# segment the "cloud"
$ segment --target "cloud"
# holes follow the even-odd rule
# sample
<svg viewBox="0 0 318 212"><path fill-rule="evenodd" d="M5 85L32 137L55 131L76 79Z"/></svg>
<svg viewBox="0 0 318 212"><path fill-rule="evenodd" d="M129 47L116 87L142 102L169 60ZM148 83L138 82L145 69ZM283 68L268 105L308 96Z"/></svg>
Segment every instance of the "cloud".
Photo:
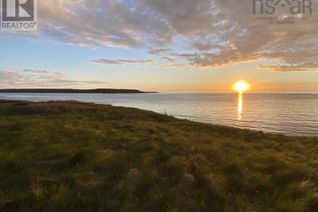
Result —
<svg viewBox="0 0 318 212"><path fill-rule="evenodd" d="M298 65L260 65L257 67L261 70L264 70L276 72L293 72L306 71L310 71L317 70L317 64L316 66L312 66Z"/></svg>
<svg viewBox="0 0 318 212"><path fill-rule="evenodd" d="M171 62L171 63L176 61L176 59L172 57L164 57L160 58L167 61L170 62Z"/></svg>
<svg viewBox="0 0 318 212"><path fill-rule="evenodd" d="M164 21L152 16L151 11L142 11L141 5L133 1L94 0L61 0L57 1L39 1L39 17L41 21L41 31L45 34L63 42L80 45L99 45L108 46L133 47L144 46L145 39L157 43L163 43L171 40L169 33L165 33L170 30L165 24L160 23Z"/></svg>
<svg viewBox="0 0 318 212"><path fill-rule="evenodd" d="M161 55L161 54L169 52L171 50L168 48L159 48L155 49L151 49L147 52L150 54L155 55Z"/></svg>
<svg viewBox="0 0 318 212"><path fill-rule="evenodd" d="M49 74L50 72L43 70L28 69L25 69L22 71L30 73L45 74Z"/></svg>
<svg viewBox="0 0 318 212"><path fill-rule="evenodd" d="M295 16L296 24L270 24L263 20L259 20L257 15L252 14L253 1L241 0L239 4L237 0L203 0L197 1L187 0L61 0L54 1L39 1L40 35L44 35L64 43L85 46L112 46L130 48L139 48L150 49L149 54L164 54L168 57L178 54L180 59L187 61L189 65L200 67L214 67L232 65L249 61L256 61L262 59L274 61L285 65L276 69L276 71L290 71L295 70L300 71L317 70L318 52L318 14L317 1L312 0L313 8L313 14L306 19L301 16ZM113 61L113 64L130 64L136 62L124 61ZM284 20L286 12L279 8L279 15ZM110 65L112 61L101 61ZM168 45L170 50L166 50Z"/></svg>
<svg viewBox="0 0 318 212"><path fill-rule="evenodd" d="M150 64L154 62L151 60L130 60L120 59L116 60L112 59L99 59L91 61L92 62L100 64L115 65L122 65L139 64Z"/></svg>
<svg viewBox="0 0 318 212"><path fill-rule="evenodd" d="M80 81L72 79L63 72L51 72L43 70L26 69L22 70L13 70L7 69L9 70L0 69L0 88L23 88L27 87L28 88L32 87L39 88L43 88L74 87L95 87L104 86L108 83L101 81Z"/></svg>

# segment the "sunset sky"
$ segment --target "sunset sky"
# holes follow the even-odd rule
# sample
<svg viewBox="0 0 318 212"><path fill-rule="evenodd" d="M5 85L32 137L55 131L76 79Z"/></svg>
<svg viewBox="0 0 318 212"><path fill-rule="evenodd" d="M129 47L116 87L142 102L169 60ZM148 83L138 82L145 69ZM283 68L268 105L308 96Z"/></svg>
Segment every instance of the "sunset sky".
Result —
<svg viewBox="0 0 318 212"><path fill-rule="evenodd" d="M8 32L0 31L0 88L7 88L65 88L133 88L149 91L172 92L231 92L231 86L238 80L247 80L251 85L251 92L318 92L318 16L317 1L313 0L313 13L304 20L298 20L293 24L272 24L260 19L253 12L252 0L75 0L38 0L39 25L37 32Z"/></svg>

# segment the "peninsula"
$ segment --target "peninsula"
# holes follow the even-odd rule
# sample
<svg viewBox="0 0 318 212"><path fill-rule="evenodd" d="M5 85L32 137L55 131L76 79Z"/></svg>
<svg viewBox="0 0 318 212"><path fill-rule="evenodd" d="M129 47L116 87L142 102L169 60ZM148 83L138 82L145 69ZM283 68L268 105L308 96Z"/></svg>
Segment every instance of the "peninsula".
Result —
<svg viewBox="0 0 318 212"><path fill-rule="evenodd" d="M39 89L0 89L0 93L86 93L105 94L124 94L151 93L158 93L156 92L148 92L142 91L135 89L89 89L54 89L43 88Z"/></svg>

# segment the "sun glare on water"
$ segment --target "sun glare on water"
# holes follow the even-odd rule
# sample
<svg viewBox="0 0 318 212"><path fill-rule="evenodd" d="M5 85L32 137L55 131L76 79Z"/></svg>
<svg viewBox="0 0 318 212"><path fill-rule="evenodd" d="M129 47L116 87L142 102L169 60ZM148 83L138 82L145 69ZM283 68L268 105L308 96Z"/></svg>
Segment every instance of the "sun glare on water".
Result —
<svg viewBox="0 0 318 212"><path fill-rule="evenodd" d="M233 85L233 90L238 91L236 92L242 93L248 91L250 89L250 85L245 81L241 80L237 82Z"/></svg>
<svg viewBox="0 0 318 212"><path fill-rule="evenodd" d="M238 98L238 104L237 109L238 115L237 120L242 120L243 108L243 93L249 90L250 88L250 84L243 80L240 80L235 83L232 88L233 88L233 90L239 93Z"/></svg>

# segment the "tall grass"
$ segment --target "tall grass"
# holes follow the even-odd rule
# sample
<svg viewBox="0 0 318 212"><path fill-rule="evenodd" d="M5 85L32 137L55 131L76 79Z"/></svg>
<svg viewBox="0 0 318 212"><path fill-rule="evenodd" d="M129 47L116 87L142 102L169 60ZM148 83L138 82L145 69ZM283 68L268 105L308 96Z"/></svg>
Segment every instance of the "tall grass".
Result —
<svg viewBox="0 0 318 212"><path fill-rule="evenodd" d="M59 102L37 103L0 101L0 211L318 211L318 138L290 137L199 123L175 119L169 116L135 109L70 102Z"/></svg>

